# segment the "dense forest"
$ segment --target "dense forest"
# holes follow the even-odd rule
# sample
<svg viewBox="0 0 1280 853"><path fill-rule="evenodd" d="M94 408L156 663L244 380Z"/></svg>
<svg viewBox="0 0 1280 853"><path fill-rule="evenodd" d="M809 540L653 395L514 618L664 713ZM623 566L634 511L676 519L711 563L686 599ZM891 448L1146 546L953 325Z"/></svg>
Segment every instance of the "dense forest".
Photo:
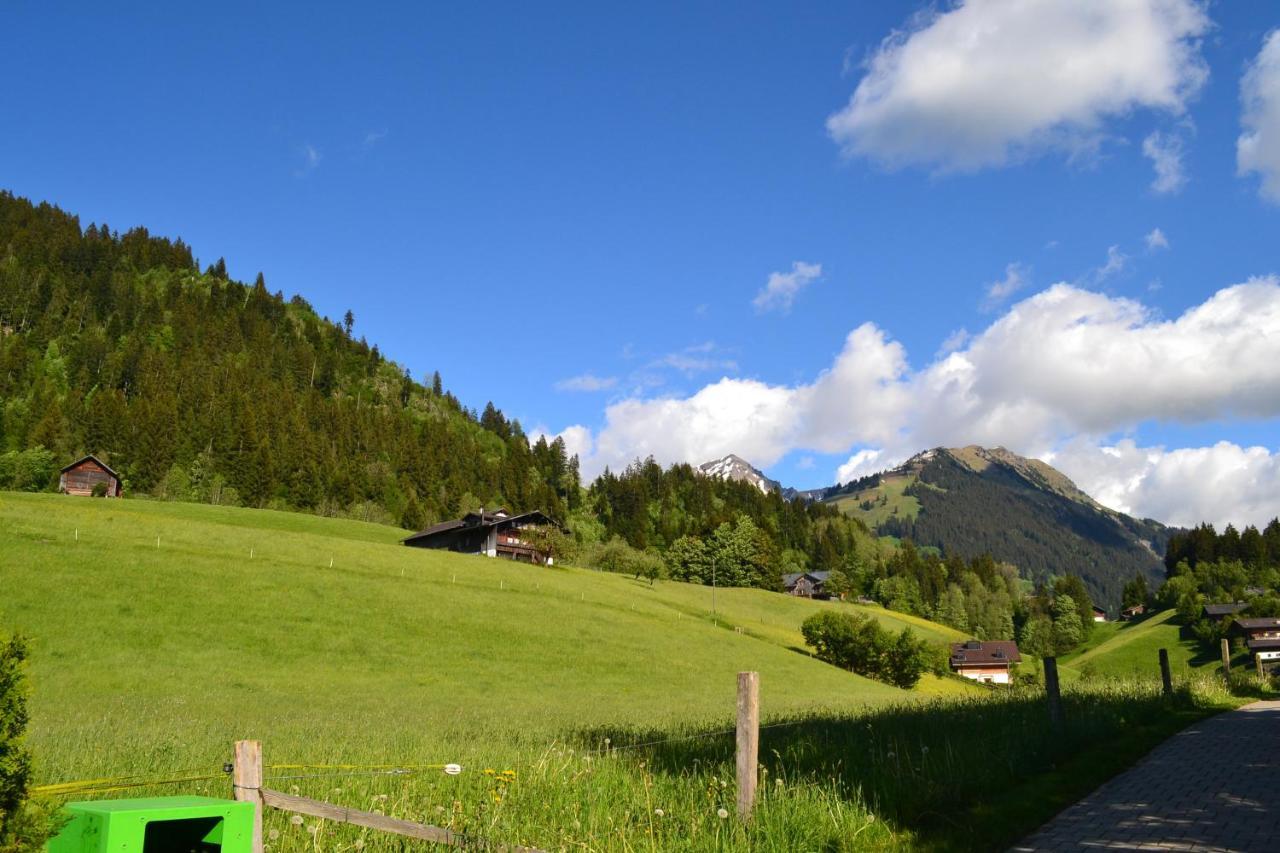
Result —
<svg viewBox="0 0 1280 853"><path fill-rule="evenodd" d="M354 334L352 313L336 322L317 315L304 299L270 292L261 274L251 286L230 280L221 260L201 272L189 247L136 228L121 235L103 224L82 228L76 218L52 206L0 193L0 447L10 452L0 463L0 488L27 485L51 462L54 470L82 453L96 453L123 475L128 493L353 515L415 527L480 505L540 508L561 519L575 508L580 494L576 459L567 457L562 442L529 441L518 424L491 405L477 415L444 390L438 373L424 385Z"/></svg>
<svg viewBox="0 0 1280 853"><path fill-rule="evenodd" d="M1242 532L1229 523L1220 534L1209 523L1175 533L1170 539L1165 553L1166 580L1157 594L1162 606L1176 608L1182 620L1198 638L1214 649L1233 621L1204 619L1203 605L1214 603L1246 603L1241 616L1280 616L1280 519L1273 519L1264 529L1246 525Z"/></svg>
<svg viewBox="0 0 1280 853"><path fill-rule="evenodd" d="M1142 541L1162 550L1168 535L1164 526L1104 512L1095 507L1033 485L1005 466L993 464L979 474L962 466L945 454L940 454L919 471L919 480L904 491L921 504L916 518L892 517L878 528L878 532L909 539L922 546L933 546L969 559L986 553L1018 566L1026 578L1034 582L1049 582L1053 577L1072 573L1084 578L1092 599L1114 606L1121 601L1124 584L1138 572L1157 580L1160 560Z"/></svg>

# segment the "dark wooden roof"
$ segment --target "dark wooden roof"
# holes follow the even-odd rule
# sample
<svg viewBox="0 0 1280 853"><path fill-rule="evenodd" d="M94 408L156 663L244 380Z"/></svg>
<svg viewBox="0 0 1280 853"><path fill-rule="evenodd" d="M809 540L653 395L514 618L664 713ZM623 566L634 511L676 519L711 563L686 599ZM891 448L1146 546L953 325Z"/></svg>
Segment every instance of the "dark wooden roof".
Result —
<svg viewBox="0 0 1280 853"><path fill-rule="evenodd" d="M63 467L59 472L64 473L81 465L87 461L92 461L113 477L119 480L119 475L112 469L93 454L89 454L80 458L73 462Z"/></svg>
<svg viewBox="0 0 1280 853"><path fill-rule="evenodd" d="M1257 617L1255 618L1241 618L1235 620L1235 624L1246 630L1275 629L1280 629L1280 618L1272 617Z"/></svg>
<svg viewBox="0 0 1280 853"><path fill-rule="evenodd" d="M961 643L951 644L951 662L953 666L992 665L1002 665L1021 662L1021 655L1014 641L986 641L971 640Z"/></svg>
<svg viewBox="0 0 1280 853"><path fill-rule="evenodd" d="M464 528L473 529L486 529L501 525L511 525L516 523L560 526L539 510L512 516L506 514L505 510L497 510L493 512L479 512L469 513L461 519L441 522L403 539L401 543L419 542L444 533Z"/></svg>
<svg viewBox="0 0 1280 853"><path fill-rule="evenodd" d="M1229 616L1239 612L1246 608L1249 604L1242 602L1229 603L1205 604L1203 610L1206 615L1213 617Z"/></svg>
<svg viewBox="0 0 1280 853"><path fill-rule="evenodd" d="M1260 638L1256 639L1248 639L1247 646L1251 651L1280 649L1280 638Z"/></svg>

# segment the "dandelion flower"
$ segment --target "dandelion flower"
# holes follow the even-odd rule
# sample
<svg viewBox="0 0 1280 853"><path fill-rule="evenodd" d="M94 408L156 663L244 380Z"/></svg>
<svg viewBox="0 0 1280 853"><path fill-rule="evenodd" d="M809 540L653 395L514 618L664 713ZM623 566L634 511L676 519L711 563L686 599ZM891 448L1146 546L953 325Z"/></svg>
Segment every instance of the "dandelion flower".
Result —
<svg viewBox="0 0 1280 853"><path fill-rule="evenodd" d="M661 817L665 816L665 811L661 808L655 808L654 813L657 817Z"/></svg>
<svg viewBox="0 0 1280 853"><path fill-rule="evenodd" d="M717 814L719 818L723 819L727 819L729 814L727 810L723 807L717 810Z"/></svg>
<svg viewBox="0 0 1280 853"><path fill-rule="evenodd" d="M922 754L927 755L929 752L929 747L927 746L923 746L922 749Z"/></svg>
<svg viewBox="0 0 1280 853"><path fill-rule="evenodd" d="M290 793L295 794L295 795L299 793L301 789L296 785L290 786Z"/></svg>
<svg viewBox="0 0 1280 853"><path fill-rule="evenodd" d="M303 824L303 819L301 815L294 814L290 819L291 825L299 826Z"/></svg>
<svg viewBox="0 0 1280 853"><path fill-rule="evenodd" d="M364 839L356 839L353 846L357 849L363 849L365 845Z"/></svg>
<svg viewBox="0 0 1280 853"><path fill-rule="evenodd" d="M274 841L279 838L279 830L272 828L268 834L269 840Z"/></svg>

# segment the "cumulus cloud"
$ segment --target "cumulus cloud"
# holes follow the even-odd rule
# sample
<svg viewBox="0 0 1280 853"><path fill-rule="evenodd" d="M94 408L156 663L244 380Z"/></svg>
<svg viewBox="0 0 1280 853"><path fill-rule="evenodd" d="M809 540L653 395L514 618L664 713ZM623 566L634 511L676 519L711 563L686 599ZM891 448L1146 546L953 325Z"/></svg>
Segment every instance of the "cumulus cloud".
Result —
<svg viewBox="0 0 1280 853"><path fill-rule="evenodd" d="M1022 263L1012 262L1006 265L1004 278L987 285L984 306L985 310L992 310L1004 302L1012 295L1026 286L1029 272L1028 268Z"/></svg>
<svg viewBox="0 0 1280 853"><path fill-rule="evenodd" d="M822 265L797 261L792 264L791 272L774 272L770 274L764 287L752 300L758 314L774 310L779 310L784 313L789 312L795 299L801 290L821 276L822 272Z"/></svg>
<svg viewBox="0 0 1280 853"><path fill-rule="evenodd" d="M585 392L593 392L610 389L617 385L617 377L599 377L589 373L557 381L554 387L560 391Z"/></svg>
<svg viewBox="0 0 1280 853"><path fill-rule="evenodd" d="M1260 195L1280 204L1280 30L1274 30L1266 38L1259 54L1251 63L1242 80L1241 87L1243 132L1237 140L1237 166L1241 175L1256 173L1261 177Z"/></svg>
<svg viewBox="0 0 1280 853"><path fill-rule="evenodd" d="M1280 453L1259 446L1245 447L1224 440L1208 447L1167 450L1163 447L1140 447L1130 438L1109 445L1077 441L1045 457L1103 505L1131 514L1154 518L1173 525L1190 526L1206 520L1220 527L1228 523L1262 525L1280 513Z"/></svg>
<svg viewBox="0 0 1280 853"><path fill-rule="evenodd" d="M1152 191L1162 194L1171 194L1180 191L1185 185L1187 181L1183 162L1184 148L1182 137L1176 134L1157 131L1151 133L1144 139L1142 147L1143 154L1152 161L1155 177L1151 185Z"/></svg>
<svg viewBox="0 0 1280 853"><path fill-rule="evenodd" d="M1166 236L1160 228L1156 227L1145 236L1145 243L1148 250L1152 252L1163 249L1170 249L1170 244Z"/></svg>
<svg viewBox="0 0 1280 853"><path fill-rule="evenodd" d="M661 462L698 463L732 452L767 467L794 450L852 454L835 475L842 481L889 466L923 448L940 445L1003 445L1032 456L1054 453L1076 438L1097 443L1146 421L1197 423L1228 418L1280 418L1280 280L1273 275L1224 288L1176 318L1167 319L1138 302L1059 283L1016 304L983 331L913 371L904 347L870 322L852 330L829 367L809 382L793 385L771 384L754 379L724 378L687 396L633 397L610 404L583 468L588 476L651 454ZM1122 478L1106 488L1082 476L1081 487L1104 491L1100 498L1158 518L1169 512L1152 491L1143 491ZM1147 473L1191 469L1192 456L1159 449L1169 460ZM1255 471L1261 457L1249 448L1241 457ZM1087 470L1080 461L1067 474Z"/></svg>
<svg viewBox="0 0 1280 853"><path fill-rule="evenodd" d="M921 164L945 171L967 171L996 166L1054 148L1076 153L1095 149L1105 132L1104 121L1143 108L1179 115L1208 76L1198 40L1211 25L1202 3L1192 0L1041 0L1014 3L1003 0L964 0L943 10L917 16L903 29L890 34L865 62L865 73L847 105L828 119L827 130L848 156L865 156L890 167Z"/></svg>

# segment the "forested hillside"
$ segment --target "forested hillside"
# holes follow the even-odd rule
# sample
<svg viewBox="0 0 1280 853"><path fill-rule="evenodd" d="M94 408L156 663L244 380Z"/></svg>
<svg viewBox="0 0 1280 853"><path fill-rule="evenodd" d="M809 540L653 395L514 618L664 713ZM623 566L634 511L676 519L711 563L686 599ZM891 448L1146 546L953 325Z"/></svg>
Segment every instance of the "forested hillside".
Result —
<svg viewBox="0 0 1280 853"><path fill-rule="evenodd" d="M480 414L469 410L444 389L438 372L424 384L355 334L350 312L338 322L321 316L301 297L272 293L261 274L251 286L230 280L221 259L201 271L189 247L138 228L119 234L103 224L82 228L76 216L0 192L0 489L52 489L58 468L84 453L95 453L124 476L127 494L221 504L290 509L392 522L411 529L482 506L541 510L572 527L581 546L619 538L641 553L662 554L675 542L720 538L722 582L776 588L780 573L835 566L873 547L865 527L830 508L786 500L746 484L702 476L685 464L665 470L650 460L604 476L587 491L561 440L530 442L520 425L490 404Z"/></svg>
<svg viewBox="0 0 1280 853"><path fill-rule="evenodd" d="M1156 522L1136 519L1098 506L1059 473L1047 466L997 448L938 449L918 455L899 470L858 481L824 496L858 517L864 514L877 532L915 541L916 545L937 547L945 553L971 559L986 553L1018 567L1024 577L1036 583L1072 573L1086 580L1092 599L1116 610L1125 584L1138 572L1154 582L1160 577L1160 558L1170 531Z"/></svg>
<svg viewBox="0 0 1280 853"><path fill-rule="evenodd" d="M0 192L0 446L11 453L0 463L0 488L45 488L58 467L82 453L97 453L123 475L128 491L181 499L298 509L394 521L411 528L479 506L504 504L515 510L537 507L562 518L578 503L577 459L566 458L563 443L529 442L518 423L509 421L491 405L479 416L444 390L438 373L424 386L353 333L351 312L339 323L318 315L304 299L270 292L261 274L252 286L229 280L221 260L201 272L188 247L137 228L120 235L105 225L81 228L77 217Z"/></svg>

